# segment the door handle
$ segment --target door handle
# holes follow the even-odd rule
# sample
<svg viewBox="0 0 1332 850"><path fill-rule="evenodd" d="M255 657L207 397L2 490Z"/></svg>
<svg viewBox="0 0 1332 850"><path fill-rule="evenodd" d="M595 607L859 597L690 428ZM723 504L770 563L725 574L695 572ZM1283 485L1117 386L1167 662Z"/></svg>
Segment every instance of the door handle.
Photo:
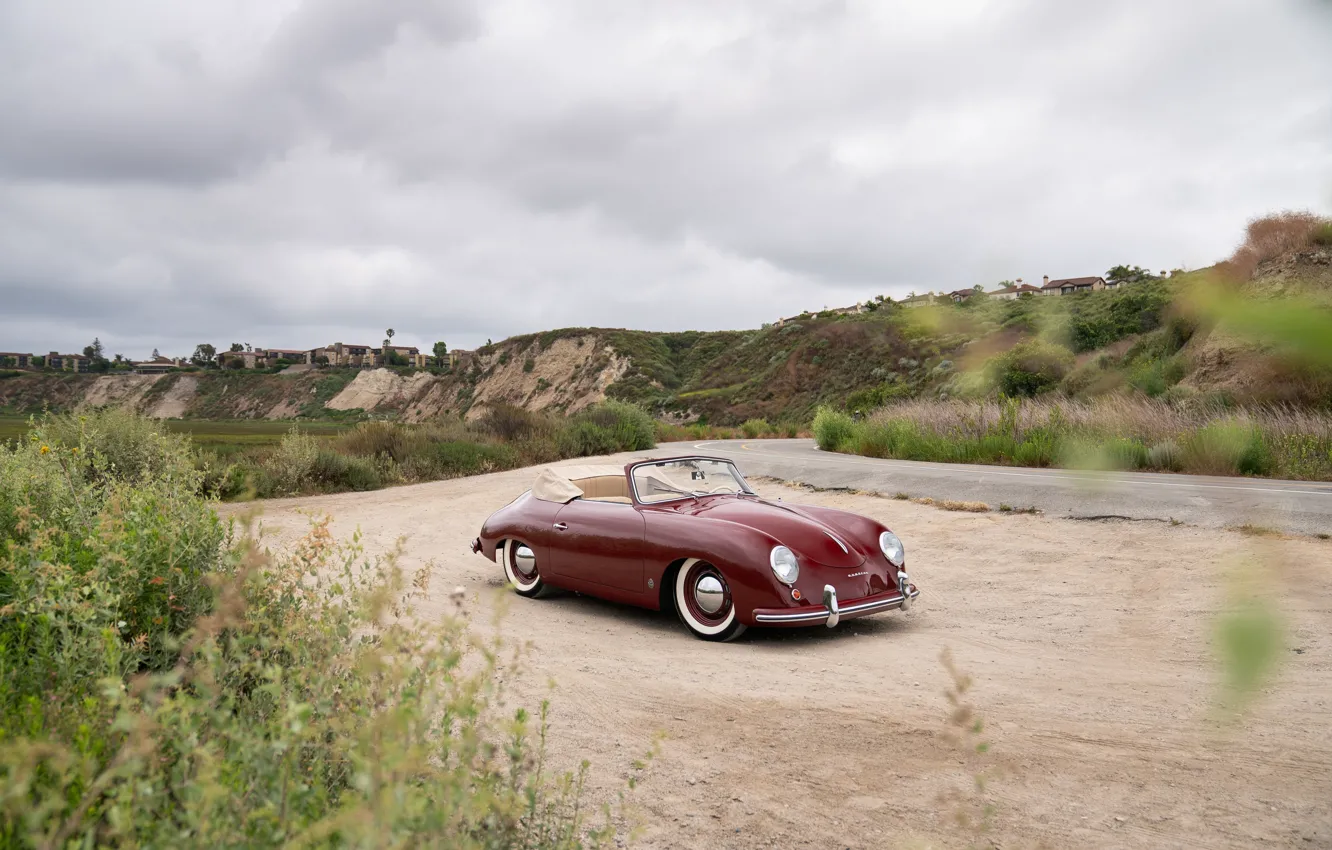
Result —
<svg viewBox="0 0 1332 850"><path fill-rule="evenodd" d="M559 522L554 525L555 530L559 531L563 531L567 529L567 524L563 522Z"/></svg>

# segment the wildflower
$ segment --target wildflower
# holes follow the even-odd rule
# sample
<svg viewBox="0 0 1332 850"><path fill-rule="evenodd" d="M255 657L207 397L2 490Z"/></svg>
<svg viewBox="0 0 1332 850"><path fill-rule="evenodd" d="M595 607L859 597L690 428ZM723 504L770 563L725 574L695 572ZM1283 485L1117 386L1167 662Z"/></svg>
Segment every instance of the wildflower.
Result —
<svg viewBox="0 0 1332 850"><path fill-rule="evenodd" d="M76 455L79 453L79 449L75 446L71 451L72 451L72 453Z"/></svg>
<svg viewBox="0 0 1332 850"><path fill-rule="evenodd" d="M40 449L40 454L44 455L49 453L50 449L48 445L43 444Z"/></svg>

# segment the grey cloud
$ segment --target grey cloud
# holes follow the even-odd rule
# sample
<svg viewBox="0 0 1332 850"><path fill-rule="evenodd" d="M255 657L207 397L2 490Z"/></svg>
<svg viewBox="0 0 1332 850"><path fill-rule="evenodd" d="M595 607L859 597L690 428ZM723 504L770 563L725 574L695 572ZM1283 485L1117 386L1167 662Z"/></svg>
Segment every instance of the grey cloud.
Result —
<svg viewBox="0 0 1332 850"><path fill-rule="evenodd" d="M1168 267L1206 264L1227 253L1248 217L1275 208L1328 205L1332 168L1332 60L1325 49L1329 4L1187 0L1145 7L1141 2L894 4L817 0L492 2L309 0L281 5L266 0L160 5L132 0L116 11L90 1L76 13L36 0L14 0L0 9L0 111L15 118L0 128L0 347L45 348L54 329L68 327L65 349L94 333L123 347L192 347L194 342L312 345L338 338L374 341L390 323L405 340L463 345L558 325L719 328L749 326L805 308L1023 276L1093 274L1121 261Z"/></svg>

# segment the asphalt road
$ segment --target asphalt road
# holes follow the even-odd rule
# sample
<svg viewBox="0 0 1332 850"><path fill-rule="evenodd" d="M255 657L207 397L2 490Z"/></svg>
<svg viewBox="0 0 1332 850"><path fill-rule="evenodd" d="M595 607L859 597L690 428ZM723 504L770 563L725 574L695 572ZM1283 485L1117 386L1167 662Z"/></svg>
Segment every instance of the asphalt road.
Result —
<svg viewBox="0 0 1332 850"><path fill-rule="evenodd" d="M1332 483L1147 473L1102 473L1067 470L934 463L876 459L822 452L808 439L784 440L738 440L664 444L655 449L654 456L702 454L732 458L744 474L800 482L822 488L853 488L895 495L984 502L996 509L1003 503L1015 508L1034 507L1048 515L1085 519L1171 520L1206 527L1260 526L1297 534L1332 534Z"/></svg>

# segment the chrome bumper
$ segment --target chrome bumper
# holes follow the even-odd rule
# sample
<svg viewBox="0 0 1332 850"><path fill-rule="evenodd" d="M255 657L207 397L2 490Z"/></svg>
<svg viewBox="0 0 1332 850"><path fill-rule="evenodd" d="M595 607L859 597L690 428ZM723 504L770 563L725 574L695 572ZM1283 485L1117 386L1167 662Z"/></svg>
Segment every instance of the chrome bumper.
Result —
<svg viewBox="0 0 1332 850"><path fill-rule="evenodd" d="M901 591L849 605L839 605L835 589L830 585L826 585L824 591L824 602L823 607L777 613L754 613L755 623L781 625L803 625L824 623L830 628L835 627L842 619L863 616L889 610L904 609L919 595L919 589L909 584L905 594Z"/></svg>

